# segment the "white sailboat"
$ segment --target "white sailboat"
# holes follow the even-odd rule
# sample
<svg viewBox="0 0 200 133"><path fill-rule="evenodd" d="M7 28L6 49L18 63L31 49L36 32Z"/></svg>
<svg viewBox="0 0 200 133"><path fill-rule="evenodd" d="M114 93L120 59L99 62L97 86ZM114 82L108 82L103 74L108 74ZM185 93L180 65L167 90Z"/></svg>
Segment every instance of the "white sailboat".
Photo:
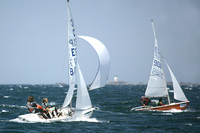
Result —
<svg viewBox="0 0 200 133"><path fill-rule="evenodd" d="M68 42L69 70L69 89L61 109L57 110L63 115L60 115L59 117L48 119L43 118L40 114L31 113L19 116L22 120L27 121L57 121L64 120L68 121L75 120L78 118L84 117L85 118L89 118L92 114L94 109L92 105L88 91L87 87L82 74L77 58L77 38L75 32L74 23L70 9L69 4L69 0L67 1L68 5ZM99 61L99 65L96 76L93 82L90 87L90 90L98 88L105 86L105 85L107 81L110 68L110 56L108 51L104 44L102 43L98 40L92 37L86 36L79 36L79 38L83 39L89 43L93 47L96 52L98 56ZM72 107L72 100L74 95L75 87L77 84L77 93L75 107Z"/></svg>
<svg viewBox="0 0 200 133"><path fill-rule="evenodd" d="M142 106L131 109L134 110L138 111L149 110L170 110L172 109L183 110L187 108L189 102L186 97L179 84L169 66L164 59L163 59L167 66L171 76L173 84L174 94L174 99L175 99L181 102L175 103L171 103L170 100L166 83L165 76L162 64L162 58L159 49L156 37L154 25L153 21L152 19L152 24L154 35L155 42L154 51L154 55L152 67L151 72L149 78L148 84L145 92L145 96L144 97L152 98L161 97L166 97L168 100L168 104L161 106Z"/></svg>

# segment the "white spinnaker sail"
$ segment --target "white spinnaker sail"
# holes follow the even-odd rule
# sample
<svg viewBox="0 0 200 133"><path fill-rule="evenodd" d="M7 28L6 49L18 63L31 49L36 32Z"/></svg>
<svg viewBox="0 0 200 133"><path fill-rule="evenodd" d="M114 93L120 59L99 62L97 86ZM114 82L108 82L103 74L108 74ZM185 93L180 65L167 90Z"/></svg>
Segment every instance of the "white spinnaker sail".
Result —
<svg viewBox="0 0 200 133"><path fill-rule="evenodd" d="M186 97L179 84L176 78L170 68L166 61L165 62L166 64L170 73L172 79L174 92L174 99L176 99L180 101L188 101Z"/></svg>
<svg viewBox="0 0 200 133"><path fill-rule="evenodd" d="M74 24L71 12L69 5L69 1L68 4L68 49L69 65L68 63L69 67L69 74L68 72L69 78L69 89L67 95L63 104L63 107L69 106L68 105L70 102L73 95L74 87L75 83L76 71L77 55L76 51L77 47L77 40L75 32Z"/></svg>
<svg viewBox="0 0 200 133"><path fill-rule="evenodd" d="M89 43L95 50L98 56L99 60L99 64L97 73L95 78L93 82L90 87L90 91L91 90L105 86L106 82L107 83L110 67L110 56L108 51L104 44L98 40L92 37L86 36L78 36L78 37L83 39Z"/></svg>
<svg viewBox="0 0 200 133"><path fill-rule="evenodd" d="M84 79L82 75L82 73L78 64L77 62L78 69L77 67L77 76L78 82L77 93L76 108L79 109L87 109L92 107L91 101L89 95Z"/></svg>
<svg viewBox="0 0 200 133"><path fill-rule="evenodd" d="M148 83L147 88L145 92L145 96L148 97L166 97L168 96L168 92L165 90L167 89L166 84L163 68L161 63L161 59L158 45L156 37L155 32L153 21L152 20L152 25L153 29L155 42L154 51L154 57L151 71Z"/></svg>

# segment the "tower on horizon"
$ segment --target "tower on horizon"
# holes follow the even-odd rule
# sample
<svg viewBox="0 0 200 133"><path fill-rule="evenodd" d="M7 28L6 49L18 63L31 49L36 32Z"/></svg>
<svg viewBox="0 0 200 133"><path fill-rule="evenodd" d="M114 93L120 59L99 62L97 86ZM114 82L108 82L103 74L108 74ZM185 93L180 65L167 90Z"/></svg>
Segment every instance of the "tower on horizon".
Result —
<svg viewBox="0 0 200 133"><path fill-rule="evenodd" d="M114 82L118 82L118 76L116 74L114 77Z"/></svg>

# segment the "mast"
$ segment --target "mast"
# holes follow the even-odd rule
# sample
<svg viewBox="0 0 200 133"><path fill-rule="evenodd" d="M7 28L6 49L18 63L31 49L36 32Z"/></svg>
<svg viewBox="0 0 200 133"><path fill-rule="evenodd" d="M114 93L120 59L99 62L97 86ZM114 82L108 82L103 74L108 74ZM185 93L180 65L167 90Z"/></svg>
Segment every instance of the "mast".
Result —
<svg viewBox="0 0 200 133"><path fill-rule="evenodd" d="M70 34L69 36L70 28L70 23L68 20L68 44L70 40ZM70 54L70 48L68 45L68 50L69 50L68 54L70 55L68 55L69 67L68 65L69 69L71 67L70 64L70 57L71 59ZM68 19L70 17L71 18L69 15L70 9L69 4L69 0L67 0L68 12ZM70 110L72 110L72 101L73 97L70 102ZM69 75L68 77L70 77L70 69L69 70L68 76ZM72 82L70 80L70 78L68 79L69 81L68 83ZM70 14L71 16L71 13Z"/></svg>
<svg viewBox="0 0 200 133"><path fill-rule="evenodd" d="M70 111L72 109L72 98L70 102ZM69 24L68 24L68 42L69 42ZM70 61L70 52L68 52L68 61ZM69 10L69 0L67 0L67 5ZM68 79L68 83L70 83L70 79ZM68 65L69 68L70 68L70 63ZM68 77L71 75L68 73ZM68 18L69 18L69 15L68 15ZM69 49L69 46L68 46L68 49ZM69 21L68 22L69 23ZM69 12L69 11L68 11ZM69 13L68 13L69 14Z"/></svg>
<svg viewBox="0 0 200 133"><path fill-rule="evenodd" d="M165 77L165 73L164 72L162 63L161 62L161 67L162 69L164 82L165 86L165 90L167 95L168 102L170 105L170 101L169 94L167 88L166 80ZM155 41L156 44L157 42L157 40L154 26L153 19L151 20L152 24L153 30ZM159 50L158 53L159 51L158 55L159 54L160 61L162 62L161 54Z"/></svg>
<svg viewBox="0 0 200 133"><path fill-rule="evenodd" d="M74 91L76 75L77 56L77 51L76 53L77 45L77 40L75 32L74 24L72 16L69 5L69 0L67 0L68 16L68 37L67 41L68 49L68 79L69 87L68 92L64 101L63 106L64 107L66 107L71 103Z"/></svg>

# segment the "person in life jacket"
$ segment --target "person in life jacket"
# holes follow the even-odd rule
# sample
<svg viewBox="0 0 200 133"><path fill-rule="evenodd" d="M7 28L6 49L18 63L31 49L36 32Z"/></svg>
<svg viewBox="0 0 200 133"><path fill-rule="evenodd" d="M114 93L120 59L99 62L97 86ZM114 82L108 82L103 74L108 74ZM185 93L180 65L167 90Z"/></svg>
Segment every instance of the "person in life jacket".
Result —
<svg viewBox="0 0 200 133"><path fill-rule="evenodd" d="M58 112L56 107L51 107L48 103L48 99L47 98L43 98L43 100L41 104L42 107L46 112L49 118L50 116L51 118L55 116L56 118L58 116Z"/></svg>
<svg viewBox="0 0 200 133"><path fill-rule="evenodd" d="M43 113L43 110L41 106L35 102L34 101L34 97L33 96L29 96L27 102L26 106L30 112L37 113Z"/></svg>
<svg viewBox="0 0 200 133"><path fill-rule="evenodd" d="M146 97L148 98L142 97L142 99L140 101L142 106L146 106L147 105L151 102L150 98Z"/></svg>
<svg viewBox="0 0 200 133"><path fill-rule="evenodd" d="M162 103L162 98L159 98L158 106L161 106L166 105Z"/></svg>

